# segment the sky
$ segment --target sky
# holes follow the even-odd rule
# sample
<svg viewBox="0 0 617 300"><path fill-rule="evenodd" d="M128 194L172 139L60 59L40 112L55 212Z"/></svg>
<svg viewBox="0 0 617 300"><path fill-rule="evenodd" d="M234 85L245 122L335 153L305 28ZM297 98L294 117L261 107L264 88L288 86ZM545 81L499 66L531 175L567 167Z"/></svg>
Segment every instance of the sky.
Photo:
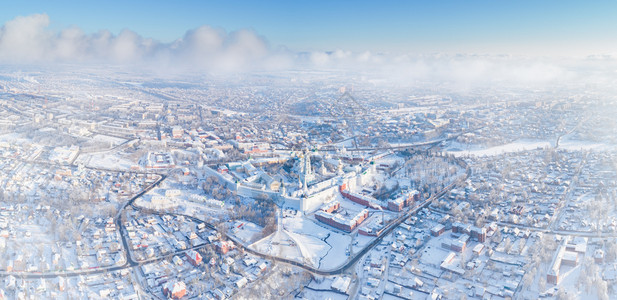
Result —
<svg viewBox="0 0 617 300"><path fill-rule="evenodd" d="M373 70L411 80L442 78L449 80L478 81L490 78L505 80L541 81L572 76L571 71L553 61L568 58L586 59L591 55L614 59L617 54L617 0L588 2L563 0L522 1L390 1L327 1L323 0L303 1L140 1L8 1L0 0L0 63L20 64L81 63L110 63L124 65L143 64L163 70L192 69L211 72L236 72L250 70L275 70L299 68Z"/></svg>
<svg viewBox="0 0 617 300"><path fill-rule="evenodd" d="M582 55L614 52L617 45L617 1L473 1L267 1L48 1L12 1L0 10L0 24L17 17L43 13L50 17L50 29L59 30L75 25L88 34L104 29L118 35L123 29L129 29L145 37L164 42L171 42L183 36L186 31L204 25L229 31L251 29L266 38L272 47L284 46L295 51L328 50L343 49L353 51L430 53L434 52L493 53L507 53L537 55Z"/></svg>

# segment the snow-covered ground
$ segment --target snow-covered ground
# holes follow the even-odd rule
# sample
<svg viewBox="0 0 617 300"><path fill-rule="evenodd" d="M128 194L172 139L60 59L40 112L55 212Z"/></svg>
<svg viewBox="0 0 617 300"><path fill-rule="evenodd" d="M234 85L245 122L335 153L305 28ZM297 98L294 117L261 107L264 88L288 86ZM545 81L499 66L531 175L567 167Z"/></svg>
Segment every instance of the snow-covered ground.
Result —
<svg viewBox="0 0 617 300"><path fill-rule="evenodd" d="M254 241L255 237L261 233L264 228L251 222L245 221L235 221L232 228L231 233L236 237L245 242L250 242Z"/></svg>
<svg viewBox="0 0 617 300"><path fill-rule="evenodd" d="M276 232L252 245L254 249L274 255L293 260L312 264L314 267L326 270L335 268L345 263L348 257L346 252L351 241L351 237L349 235L329 230L325 224L320 224L315 220L311 220L306 217L295 216L285 218L283 221L284 230ZM364 245L367 242L362 239Z"/></svg>
<svg viewBox="0 0 617 300"><path fill-rule="evenodd" d="M348 299L348 296L336 293L332 291L316 291L308 289L304 289L303 292L303 299L318 300L326 299L337 300L343 300Z"/></svg>
<svg viewBox="0 0 617 300"><path fill-rule="evenodd" d="M101 168L119 170L127 170L138 163L127 160L111 153L104 153L91 153L81 154L76 161L77 164L83 164L88 167L95 168Z"/></svg>
<svg viewBox="0 0 617 300"><path fill-rule="evenodd" d="M601 143L590 141L573 140L566 136L561 139L559 144L559 148L568 150L572 151L587 150L592 150L603 151L615 149L615 145L605 143Z"/></svg>
<svg viewBox="0 0 617 300"><path fill-rule="evenodd" d="M272 234L253 244L250 247L260 252L279 257L300 262L305 262L312 263L308 257L306 262L300 249L290 236L286 232L282 231L277 231Z"/></svg>
<svg viewBox="0 0 617 300"><path fill-rule="evenodd" d="M120 144L126 141L126 139L119 138L106 135L97 134L91 138L95 141L100 142L104 142L108 143L113 146Z"/></svg>
<svg viewBox="0 0 617 300"><path fill-rule="evenodd" d="M519 140L514 142L498 146L490 147L488 148L471 145L468 145L463 148L462 149L460 144L453 144L447 148L447 152L456 156L465 156L469 155L478 156L490 156L497 155L510 152L516 152L520 151L531 150L539 148L551 147L552 146L551 142L546 141L528 140Z"/></svg>
<svg viewBox="0 0 617 300"><path fill-rule="evenodd" d="M533 150L539 148L553 147L555 142L554 141L532 140L521 139L507 144L491 147L483 147L476 145L470 145L453 142L446 148L447 152L456 156L464 156L468 155L481 156L491 156L506 153ZM572 140L567 137L560 139L559 148L572 151L587 150L603 150L614 149L615 146L609 144L590 141Z"/></svg>

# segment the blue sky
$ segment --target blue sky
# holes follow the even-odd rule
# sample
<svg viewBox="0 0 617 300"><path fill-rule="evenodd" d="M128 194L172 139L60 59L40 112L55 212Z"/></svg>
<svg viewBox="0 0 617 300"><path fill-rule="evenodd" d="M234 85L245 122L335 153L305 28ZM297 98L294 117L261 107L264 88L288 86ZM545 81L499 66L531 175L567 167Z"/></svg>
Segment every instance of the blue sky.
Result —
<svg viewBox="0 0 617 300"><path fill-rule="evenodd" d="M61 30L70 26L77 26L89 34L105 28L115 34L126 28L134 31L142 36L164 42L170 42L183 36L187 30L206 25L230 31L246 28L252 29L267 40L272 47L283 45L294 51L330 50L341 49L353 51L432 53L436 52L493 53L516 53L543 55L559 53L585 54L615 52L617 45L617 1L373 1L155 1L14 1L1 5L0 20L2 24L18 16L46 13L50 20L50 30Z"/></svg>

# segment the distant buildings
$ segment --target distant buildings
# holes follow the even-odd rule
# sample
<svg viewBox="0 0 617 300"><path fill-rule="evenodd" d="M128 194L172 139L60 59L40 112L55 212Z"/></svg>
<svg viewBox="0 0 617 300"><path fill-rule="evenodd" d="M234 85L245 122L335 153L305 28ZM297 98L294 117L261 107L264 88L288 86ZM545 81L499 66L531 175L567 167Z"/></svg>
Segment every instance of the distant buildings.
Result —
<svg viewBox="0 0 617 300"><path fill-rule="evenodd" d="M174 126L172 129L172 136L174 139L178 139L182 138L182 137L184 133L184 129L182 127L178 126Z"/></svg>
<svg viewBox="0 0 617 300"><path fill-rule="evenodd" d="M72 145L74 146L66 147L58 147L54 148L49 157L50 160L53 161L66 164L72 163L75 159L79 153L80 147L79 149L79 146Z"/></svg>
<svg viewBox="0 0 617 300"><path fill-rule="evenodd" d="M173 157L170 153L162 152L148 152L147 156L146 156L144 164L145 164L145 168L150 169L163 169L172 168L176 166L175 161Z"/></svg>

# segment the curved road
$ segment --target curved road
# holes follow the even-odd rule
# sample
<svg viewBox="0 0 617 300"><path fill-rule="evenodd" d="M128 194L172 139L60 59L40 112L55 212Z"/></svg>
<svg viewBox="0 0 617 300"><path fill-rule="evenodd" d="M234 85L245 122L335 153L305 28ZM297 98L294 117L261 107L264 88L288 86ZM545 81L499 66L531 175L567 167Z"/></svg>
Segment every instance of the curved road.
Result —
<svg viewBox="0 0 617 300"><path fill-rule="evenodd" d="M259 252L250 248L238 239L232 236L222 233L223 236L232 241L239 247L245 251L254 255L267 259L296 266L315 274L324 275L334 275L342 273L352 266L369 251L373 249L378 244L405 220L427 206L433 201L440 198L455 187L460 184L464 183L467 178L471 175L471 170L464 161L455 158L455 162L466 169L465 178L460 178L445 187L439 192L433 195L420 204L410 209L390 223L385 230L363 249L355 254L344 264L333 269L318 269L312 266L284 258L273 256ZM0 272L0 277L12 275L17 277L26 278L43 278L66 277L95 274L119 270L156 262L161 261L193 249L198 249L206 246L208 244L201 244L151 259L142 261L136 261L131 257L128 243L121 219L121 215L125 208L133 205L134 201L157 186L168 177L166 174L159 174L161 178L131 198L119 211L115 218L115 222L121 236L123 246L126 252L126 261L123 265L107 267L99 267L91 269L65 272L41 273L15 272ZM203 220L192 216L180 214L157 212L153 214L161 214L181 215L194 221L204 223L209 229L216 230L215 226Z"/></svg>

